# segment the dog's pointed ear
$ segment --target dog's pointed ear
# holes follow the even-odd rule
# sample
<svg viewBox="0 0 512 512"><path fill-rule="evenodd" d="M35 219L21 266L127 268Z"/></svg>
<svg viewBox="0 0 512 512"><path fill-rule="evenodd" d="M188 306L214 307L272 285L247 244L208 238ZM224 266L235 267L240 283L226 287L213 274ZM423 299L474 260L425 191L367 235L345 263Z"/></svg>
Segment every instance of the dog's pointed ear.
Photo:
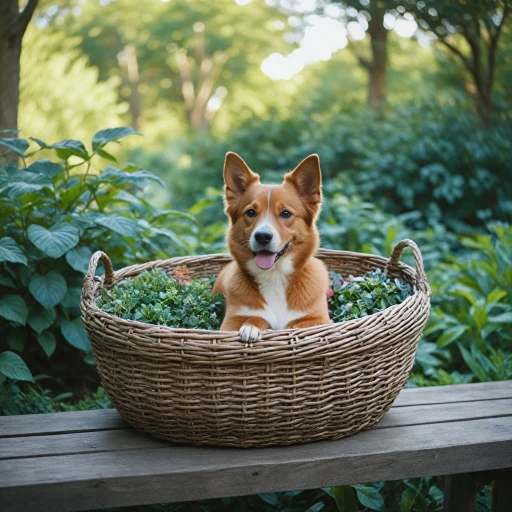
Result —
<svg viewBox="0 0 512 512"><path fill-rule="evenodd" d="M229 203L243 195L250 185L259 181L259 175L251 171L243 159L237 154L232 152L228 152L225 159L224 170L225 191L226 201Z"/></svg>
<svg viewBox="0 0 512 512"><path fill-rule="evenodd" d="M319 156L315 153L306 158L291 172L285 175L285 182L291 183L296 189L302 200L310 206L315 207L319 206L322 201L321 183L322 184Z"/></svg>

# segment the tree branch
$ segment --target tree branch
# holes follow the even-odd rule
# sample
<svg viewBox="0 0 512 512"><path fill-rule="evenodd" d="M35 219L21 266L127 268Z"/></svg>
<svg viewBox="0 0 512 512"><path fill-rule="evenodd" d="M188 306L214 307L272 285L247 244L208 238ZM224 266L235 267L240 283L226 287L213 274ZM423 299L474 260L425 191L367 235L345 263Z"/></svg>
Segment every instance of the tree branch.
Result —
<svg viewBox="0 0 512 512"><path fill-rule="evenodd" d="M23 36L32 17L37 6L39 0L28 0L28 1L23 10L10 26L9 33L12 37L19 36Z"/></svg>
<svg viewBox="0 0 512 512"><path fill-rule="evenodd" d="M501 22L498 26L494 34L491 34L488 52L488 65L487 82L486 87L489 95L491 93L493 85L494 79L494 74L497 48L500 35L504 24L509 13L508 7L509 7L507 2L504 8L502 17Z"/></svg>
<svg viewBox="0 0 512 512"><path fill-rule="evenodd" d="M441 38L438 38L439 41L446 46L446 47L460 58L470 73L473 75L475 71L472 64L471 63L465 55L457 48L450 43L448 43L445 39Z"/></svg>

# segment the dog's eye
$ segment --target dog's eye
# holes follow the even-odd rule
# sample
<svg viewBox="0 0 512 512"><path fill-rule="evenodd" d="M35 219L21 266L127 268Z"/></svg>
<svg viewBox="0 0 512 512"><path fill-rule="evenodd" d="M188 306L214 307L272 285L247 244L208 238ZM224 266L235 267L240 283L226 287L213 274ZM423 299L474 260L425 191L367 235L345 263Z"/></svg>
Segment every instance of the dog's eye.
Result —
<svg viewBox="0 0 512 512"><path fill-rule="evenodd" d="M256 217L257 214L255 210L254 209L250 209L245 212L245 213L249 218L253 218Z"/></svg>
<svg viewBox="0 0 512 512"><path fill-rule="evenodd" d="M292 215L291 211L285 210L280 213L280 218L285 219L289 219Z"/></svg>

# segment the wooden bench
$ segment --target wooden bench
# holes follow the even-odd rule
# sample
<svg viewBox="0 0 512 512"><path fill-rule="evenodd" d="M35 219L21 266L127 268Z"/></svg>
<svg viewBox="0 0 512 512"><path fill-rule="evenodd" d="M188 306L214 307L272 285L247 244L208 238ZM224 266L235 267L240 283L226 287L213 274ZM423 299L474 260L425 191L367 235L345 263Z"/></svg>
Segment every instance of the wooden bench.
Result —
<svg viewBox="0 0 512 512"><path fill-rule="evenodd" d="M452 512L475 510L477 484L494 481L493 511L512 512L512 381L504 382L403 390L392 408L374 428L344 439L277 448L243 449L180 446L151 438L128 427L115 410L0 417L0 511L77 511L119 506L182 501L229 496L401 479L437 475L453 475L445 479L445 510Z"/></svg>

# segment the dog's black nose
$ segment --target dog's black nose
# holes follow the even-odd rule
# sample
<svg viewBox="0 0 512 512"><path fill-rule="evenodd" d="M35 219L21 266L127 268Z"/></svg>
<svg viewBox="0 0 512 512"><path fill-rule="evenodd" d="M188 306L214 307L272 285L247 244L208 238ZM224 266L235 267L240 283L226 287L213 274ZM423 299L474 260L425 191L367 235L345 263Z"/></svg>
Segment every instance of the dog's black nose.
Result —
<svg viewBox="0 0 512 512"><path fill-rule="evenodd" d="M261 245L265 245L269 244L273 237L272 233L268 231L259 231L255 233L255 240Z"/></svg>

